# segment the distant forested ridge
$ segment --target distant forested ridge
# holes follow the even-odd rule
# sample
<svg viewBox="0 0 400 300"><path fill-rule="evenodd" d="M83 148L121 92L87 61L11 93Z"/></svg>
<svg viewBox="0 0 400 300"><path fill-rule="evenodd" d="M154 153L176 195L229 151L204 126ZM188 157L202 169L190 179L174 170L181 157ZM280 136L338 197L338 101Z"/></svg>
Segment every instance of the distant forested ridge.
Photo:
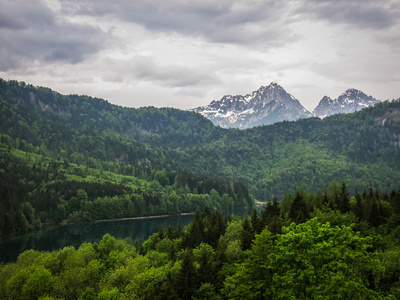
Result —
<svg viewBox="0 0 400 300"><path fill-rule="evenodd" d="M170 108L123 108L101 99L75 95L62 95L47 88L37 87L21 82L0 80L0 153L1 199L0 208L3 232L23 231L27 228L40 228L40 223L52 220L96 220L105 216L102 211L110 212L110 217L146 215L189 211L209 205L216 207L252 206L253 198L265 201L275 196L281 199L288 193L293 193L301 186L314 192L335 180L346 183L349 191L375 189L386 192L398 189L400 181L400 100L387 101L356 113L332 116L324 119L312 118L243 130L217 128L208 120L196 113ZM19 225L3 229L11 223ZM107 205L121 209L110 210Z"/></svg>

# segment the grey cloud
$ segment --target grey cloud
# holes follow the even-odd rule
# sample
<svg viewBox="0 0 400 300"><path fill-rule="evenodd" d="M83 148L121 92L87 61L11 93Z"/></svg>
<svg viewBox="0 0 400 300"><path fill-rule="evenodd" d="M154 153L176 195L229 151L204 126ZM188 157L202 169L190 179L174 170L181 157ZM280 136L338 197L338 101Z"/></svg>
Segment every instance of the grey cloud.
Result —
<svg viewBox="0 0 400 300"><path fill-rule="evenodd" d="M400 10L400 5L395 1L358 0L306 0L298 8L295 13L298 14L325 20L335 24L340 23L348 24L357 26L363 29L368 28L378 30L389 28L398 23L398 21Z"/></svg>
<svg viewBox="0 0 400 300"><path fill-rule="evenodd" d="M396 81L400 80L399 63L396 62L396 58L389 55L382 57L378 60L372 55L368 57L363 56L356 59L353 57L342 58L341 60L328 63L311 65L313 71L327 78L330 78L336 81L341 81L347 83L353 82L358 83L378 83L383 84L387 82Z"/></svg>
<svg viewBox="0 0 400 300"><path fill-rule="evenodd" d="M89 55L97 52L102 48L105 38L105 34L99 29L91 26L72 23L63 20L62 16L57 16L50 9L39 2L23 1L2 1L0 5L0 70L5 71L18 68L25 63L31 63L34 61L44 62L43 61L51 62L60 61L73 64L83 61Z"/></svg>
<svg viewBox="0 0 400 300"><path fill-rule="evenodd" d="M106 59L101 64L112 65L115 67L107 73L102 75L103 80L108 81L114 81L118 82L125 81L135 81L137 80L155 83L161 86L176 88L181 88L191 86L214 84L220 80L214 75L206 72L201 72L192 68L172 64L168 65L157 63L151 57L140 55L138 55L129 61L124 61L113 59ZM117 74L125 74L125 78L123 78Z"/></svg>
<svg viewBox="0 0 400 300"><path fill-rule="evenodd" d="M281 25L286 22L286 7L283 1L272 0L266 1L232 1L228 0L212 1L190 1L174 0L168 1L144 0L132 1L128 0L114 1L103 0L97 1L90 0L80 1L78 5L72 0L62 2L64 13L79 14L100 17L106 16L129 22L139 24L152 31L167 32L175 32L190 36L199 36L214 43L253 44L280 45L288 41L292 41L294 37L286 26Z"/></svg>
<svg viewBox="0 0 400 300"><path fill-rule="evenodd" d="M33 24L37 29L43 30L55 25L55 19L53 14L51 10L47 7L43 5L39 2L25 1L9 1L5 0L0 2L0 29L16 29L18 30L30 28Z"/></svg>

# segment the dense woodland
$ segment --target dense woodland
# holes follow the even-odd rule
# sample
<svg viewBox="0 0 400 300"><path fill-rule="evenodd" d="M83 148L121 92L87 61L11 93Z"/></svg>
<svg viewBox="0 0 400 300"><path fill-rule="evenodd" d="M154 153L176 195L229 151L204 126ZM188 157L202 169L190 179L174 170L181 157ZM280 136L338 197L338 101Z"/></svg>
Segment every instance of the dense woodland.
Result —
<svg viewBox="0 0 400 300"><path fill-rule="evenodd" d="M323 299L400 299L400 100L387 101L353 114L331 116L324 119L312 118L243 130L218 128L198 114L170 108L125 108L113 105L104 100L78 95L61 95L48 89L14 81L0 80L0 237L38 229L45 223L90 222L95 220L179 213L196 211L193 222L185 228L163 228L142 244L105 235L102 241L45 253L30 250L21 254L16 263L0 265L0 295L7 299ZM235 207L251 207L256 200L269 201L263 211L242 219L236 217L222 218L219 209L230 211Z"/></svg>
<svg viewBox="0 0 400 300"><path fill-rule="evenodd" d="M318 118L303 119L296 122L284 122L244 130L232 129L228 130L213 126L210 121L195 113L169 108L126 108L113 105L104 100L76 95L61 95L46 88L34 87L21 82L0 80L0 132L12 138L17 149L98 169L110 170L110 164L116 164L112 171L118 173L127 166L148 166L155 169L165 169L222 178L231 182L240 181L248 184L250 193L258 200L265 201L275 196L281 198L287 193L293 193L301 186L313 191L325 187L331 180L346 181L351 190L373 187L382 191L389 191L397 188L400 177L400 100L388 101L356 113L331 116L322 120Z"/></svg>
<svg viewBox="0 0 400 300"><path fill-rule="evenodd" d="M243 130L215 128L210 121L195 113L169 108L158 109L151 107L137 109L115 106L101 99L75 95L64 96L45 88L14 81L0 80L0 235L7 235L40 228L42 223L71 222L189 212L207 206L230 211L233 207L253 206L254 200L266 201L276 197L282 200L288 192L293 194L299 187L315 192L334 180L346 182L350 191L373 188L385 192L398 189L400 180L400 101L388 101L353 114L337 115L324 119L312 118Z"/></svg>
<svg viewBox="0 0 400 300"><path fill-rule="evenodd" d="M223 219L218 210L212 210L207 207L202 211L196 211L193 222L184 228L162 228L142 244L128 240L117 240L107 233L99 243L84 243L77 249L68 247L52 252L27 251L20 255L17 262L0 265L0 294L6 299L400 299L400 190L384 193L371 189L350 197L345 184L332 181L326 190L312 193L300 188L293 196L288 194L281 203L276 199L270 200L260 214L255 209L252 215L242 219L233 216Z"/></svg>
<svg viewBox="0 0 400 300"><path fill-rule="evenodd" d="M127 166L115 173L114 169L120 166L116 164L110 164L109 168L114 171L106 171L75 164L47 159L41 155L37 155L12 148L10 144L0 142L0 192L2 196L0 204L0 236L24 232L41 228L42 223L78 222L85 221L89 222L105 219L124 218L183 213L187 213L209 206L231 212L236 207L250 207L254 204L254 200L249 194L246 183L238 182L231 183L221 179L181 172L152 169L148 167L139 167ZM2 141L8 140L2 135Z"/></svg>

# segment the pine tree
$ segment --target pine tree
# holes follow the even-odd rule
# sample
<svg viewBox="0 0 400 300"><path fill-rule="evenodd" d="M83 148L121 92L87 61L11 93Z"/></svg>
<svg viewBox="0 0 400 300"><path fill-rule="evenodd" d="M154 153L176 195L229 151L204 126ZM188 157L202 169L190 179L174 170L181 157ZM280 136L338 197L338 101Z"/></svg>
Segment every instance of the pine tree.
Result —
<svg viewBox="0 0 400 300"><path fill-rule="evenodd" d="M346 213L346 212L350 211L350 207L349 194L347 191L345 182L343 182L341 188L339 203L339 208L342 213Z"/></svg>
<svg viewBox="0 0 400 300"><path fill-rule="evenodd" d="M302 195L297 191L289 212L289 219L294 222L298 224L303 223L309 218L308 210L307 209L306 204Z"/></svg>
<svg viewBox="0 0 400 300"><path fill-rule="evenodd" d="M198 286L197 281L197 274L196 269L194 265L194 257L192 249L187 249L184 253L182 262L181 263L181 269L177 275L175 285L175 289L178 293L181 298L187 300L191 299L194 293Z"/></svg>
<svg viewBox="0 0 400 300"><path fill-rule="evenodd" d="M243 229L243 233L241 242L242 250L246 250L250 249L254 236L253 231L251 226L250 217L248 217L248 216L244 218L244 220L242 224Z"/></svg>
<svg viewBox="0 0 400 300"><path fill-rule="evenodd" d="M260 218L258 214L256 209L254 207L251 217L251 223L254 235L255 234L259 234L261 231L262 230L261 225Z"/></svg>
<svg viewBox="0 0 400 300"><path fill-rule="evenodd" d="M363 199L361 194L356 190L355 198L356 200L356 204L353 210L353 212L358 219L359 221L363 220L364 215L363 212Z"/></svg>

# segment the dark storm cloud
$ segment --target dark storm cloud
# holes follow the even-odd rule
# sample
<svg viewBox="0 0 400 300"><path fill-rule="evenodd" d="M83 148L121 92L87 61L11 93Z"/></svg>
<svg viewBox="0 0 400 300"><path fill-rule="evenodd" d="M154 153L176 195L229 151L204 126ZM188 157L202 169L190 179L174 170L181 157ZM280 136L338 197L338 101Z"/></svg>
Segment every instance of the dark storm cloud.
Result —
<svg viewBox="0 0 400 300"><path fill-rule="evenodd" d="M295 38L286 27L278 25L285 21L286 8L283 1L272 0L266 1L232 1L228 0L212 1L191 1L173 0L169 1L143 0L132 1L128 0L115 1L103 0L96 1L90 0L76 2L72 1L62 1L64 13L87 15L99 17L107 16L126 22L139 24L151 31L162 32L174 32L185 35L204 38L215 43L250 44L256 44L279 45Z"/></svg>
<svg viewBox="0 0 400 300"><path fill-rule="evenodd" d="M58 61L75 64L81 62L89 55L95 53L101 49L104 39L104 34L98 29L87 25L73 24L54 14L54 12L47 7L36 1L0 1L0 70L5 71L18 68L26 63L31 63L35 61L44 62L51 62Z"/></svg>
<svg viewBox="0 0 400 300"><path fill-rule="evenodd" d="M326 20L334 24L343 23L356 26L362 29L367 28L378 30L386 29L398 23L400 8L398 1L387 1L365 0L307 0L302 3L296 13L308 17Z"/></svg>

